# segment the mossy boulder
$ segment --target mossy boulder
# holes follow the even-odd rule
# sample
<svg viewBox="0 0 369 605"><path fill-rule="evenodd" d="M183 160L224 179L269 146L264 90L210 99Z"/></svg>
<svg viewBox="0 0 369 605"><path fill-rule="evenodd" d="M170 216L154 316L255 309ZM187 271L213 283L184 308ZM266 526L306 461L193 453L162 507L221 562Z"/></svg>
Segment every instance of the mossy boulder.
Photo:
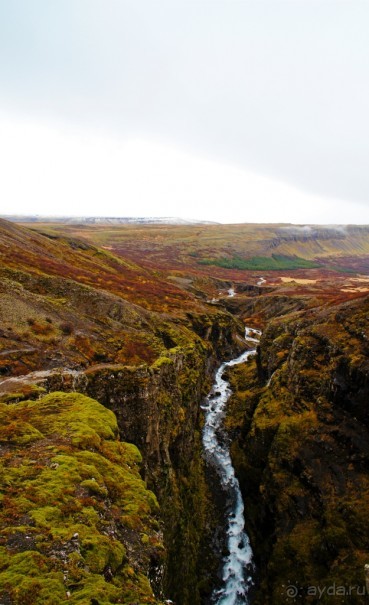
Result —
<svg viewBox="0 0 369 605"><path fill-rule="evenodd" d="M0 404L1 489L0 532L0 601L17 605L55 605L67 601L71 603L157 603L148 576L160 567L164 553L157 521L158 505L155 495L147 489L139 473L141 456L135 445L119 442L115 415L94 400L78 393L52 393L37 401L24 401L14 405Z"/></svg>

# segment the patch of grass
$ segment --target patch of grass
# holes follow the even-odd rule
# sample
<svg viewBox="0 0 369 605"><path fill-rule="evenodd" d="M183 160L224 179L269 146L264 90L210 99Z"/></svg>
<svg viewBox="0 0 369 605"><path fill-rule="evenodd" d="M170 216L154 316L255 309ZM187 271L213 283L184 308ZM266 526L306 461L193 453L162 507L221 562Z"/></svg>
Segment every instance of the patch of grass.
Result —
<svg viewBox="0 0 369 605"><path fill-rule="evenodd" d="M262 256L255 256L247 259L236 256L232 258L206 259L200 260L198 264L209 265L213 265L229 269L236 269L258 271L283 270L305 269L322 267L318 263L295 256L287 256L274 254L270 257Z"/></svg>

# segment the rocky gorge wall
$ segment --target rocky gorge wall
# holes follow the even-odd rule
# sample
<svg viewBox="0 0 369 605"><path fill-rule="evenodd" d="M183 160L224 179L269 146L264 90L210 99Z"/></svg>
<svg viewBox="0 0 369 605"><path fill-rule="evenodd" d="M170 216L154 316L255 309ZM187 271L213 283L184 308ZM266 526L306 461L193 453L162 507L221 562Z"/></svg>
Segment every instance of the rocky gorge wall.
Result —
<svg viewBox="0 0 369 605"><path fill-rule="evenodd" d="M294 313L275 319L268 324L261 339L257 357L249 365L232 369L231 380L235 392L230 403L227 426L234 438L232 453L245 501L247 527L255 553L259 578L254 604L311 603L367 603L366 566L369 562L369 433L368 415L369 409L369 298L354 302Z"/></svg>
<svg viewBox="0 0 369 605"><path fill-rule="evenodd" d="M210 388L212 372L220 357L231 357L242 348L242 326L228 314L220 312L213 316L192 316L188 318L193 330L185 330L186 337L180 342L168 342L168 349L150 367L146 364L137 367L114 364L95 365L81 371L59 370L31 375L35 398L42 389L51 393L57 391L82 393L94 398L116 414L121 440L137 445L142 455L142 475L159 500L161 511L159 523L164 535L165 557L151 564L150 581L158 597L165 595L174 600L176 604L199 604L211 590L212 578L216 572L217 560L208 549L215 526L219 521L206 478L202 455L200 403ZM18 394L9 395L16 401Z"/></svg>

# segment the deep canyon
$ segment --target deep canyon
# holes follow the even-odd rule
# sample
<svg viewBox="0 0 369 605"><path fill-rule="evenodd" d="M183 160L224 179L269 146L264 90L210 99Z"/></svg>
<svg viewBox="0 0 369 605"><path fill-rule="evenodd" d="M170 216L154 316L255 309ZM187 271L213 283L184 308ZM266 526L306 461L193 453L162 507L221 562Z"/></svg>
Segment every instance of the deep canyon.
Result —
<svg viewBox="0 0 369 605"><path fill-rule="evenodd" d="M229 553L224 522L229 502L204 452L203 435L207 427L203 407L215 406L227 390L227 404L222 414L221 444L228 444L244 505L245 530L251 544L255 572L249 598L254 605L293 603L366 603L366 566L369 562L368 491L369 300L364 273L369 237L365 228L349 228L346 235L318 227L309 234L273 227L255 227L251 243L249 227L230 226L85 228L67 225L37 225L35 229L0 221L0 380L1 420L0 599L5 605L53 604L161 603L170 598L177 605L207 605L216 590L221 604L226 590L219 581ZM241 355L247 345L256 352L244 364L223 363ZM250 556L244 563L242 594L251 569ZM243 558L246 545L242 526L237 545ZM255 332L244 340L245 325ZM209 396L217 369L217 386Z"/></svg>

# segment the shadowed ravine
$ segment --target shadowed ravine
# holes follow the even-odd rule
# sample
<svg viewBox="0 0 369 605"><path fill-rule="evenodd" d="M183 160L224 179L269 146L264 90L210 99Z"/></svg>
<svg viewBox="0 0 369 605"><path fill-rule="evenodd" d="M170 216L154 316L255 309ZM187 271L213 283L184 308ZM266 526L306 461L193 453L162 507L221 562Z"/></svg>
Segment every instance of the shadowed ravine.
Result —
<svg viewBox="0 0 369 605"><path fill-rule="evenodd" d="M216 373L212 389L202 407L205 412L205 423L203 433L203 443L207 460L215 467L219 476L221 485L227 496L227 506L225 524L225 531L227 539L228 554L223 561L222 579L224 584L219 590L215 590L212 596L212 602L216 605L239 605L249 603L249 592L253 582L252 578L254 570L253 555L248 536L244 530L245 521L244 516L244 505L238 481L232 464L228 441L222 434L222 426L228 400L231 394L229 383L223 377L226 368L242 363L255 353L256 348L245 352L238 357L221 365ZM245 340L254 343L259 341L250 334L261 334L256 330L245 328Z"/></svg>

